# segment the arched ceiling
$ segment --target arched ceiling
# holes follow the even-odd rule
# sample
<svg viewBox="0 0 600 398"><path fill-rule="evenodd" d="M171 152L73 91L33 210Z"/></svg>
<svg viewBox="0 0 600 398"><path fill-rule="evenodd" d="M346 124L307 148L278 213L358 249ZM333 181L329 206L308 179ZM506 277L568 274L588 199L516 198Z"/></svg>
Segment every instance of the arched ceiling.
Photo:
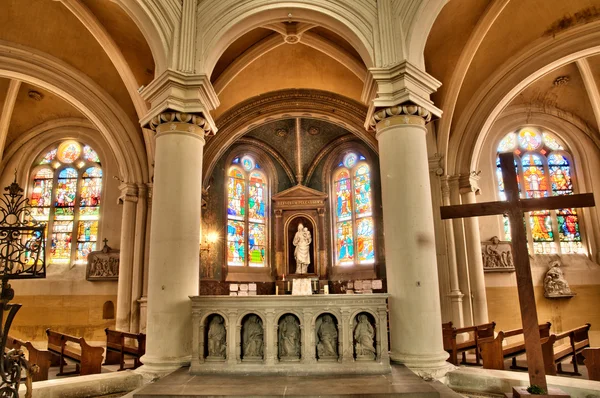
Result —
<svg viewBox="0 0 600 398"><path fill-rule="evenodd" d="M465 140L472 142L474 132L467 129L482 131L482 126L473 124L474 110L486 95L494 90L493 79L506 73L509 65L535 46L551 48L554 37L600 20L600 0L576 0L570 1L548 0L454 0L447 3L438 16L429 35L425 49L425 63L428 72L444 84L432 97L435 103L442 108L444 115L436 123L438 151L448 155L451 164L445 164L448 172L467 172L468 160L460 159L462 153L452 159L452 154L465 145ZM531 82L519 93L512 94L505 107L516 106L545 107L575 115L595 131L599 130L600 110L600 99L597 76L600 71L600 56L590 56L585 59L560 63L558 67L549 68ZM538 57L539 65L549 65L556 60L532 52L528 57ZM516 87L524 80L511 80L510 84Z"/></svg>

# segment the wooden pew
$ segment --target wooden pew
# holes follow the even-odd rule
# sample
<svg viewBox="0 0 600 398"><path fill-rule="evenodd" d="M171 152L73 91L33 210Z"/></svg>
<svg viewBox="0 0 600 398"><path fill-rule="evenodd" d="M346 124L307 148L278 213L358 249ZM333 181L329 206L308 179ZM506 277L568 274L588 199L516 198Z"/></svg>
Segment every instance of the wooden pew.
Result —
<svg viewBox="0 0 600 398"><path fill-rule="evenodd" d="M496 338L491 337L485 338L479 340L479 345L483 362L483 368L490 369L504 370L504 358L512 358L512 362L511 369L524 369L516 365L516 357L526 352L524 340L519 342L513 343L503 346L504 339L509 337L523 335L523 328L499 332ZM548 342L550 335L550 329L551 323L539 324L540 335L543 344Z"/></svg>
<svg viewBox="0 0 600 398"><path fill-rule="evenodd" d="M48 350L60 356L60 367L58 376L69 374L79 373L82 375L96 374L101 373L101 368L104 349L100 347L89 346L83 337L76 337L52 331L47 328L46 333L48 337ZM76 371L65 373L63 370L65 362L64 361L65 357L76 362ZM79 345L78 348L66 343L71 343Z"/></svg>
<svg viewBox="0 0 600 398"><path fill-rule="evenodd" d="M145 352L146 335L134 333L122 332L106 328L105 331L107 337L106 350L106 356L105 365L112 364L120 364L119 370L125 370L124 364L125 356L132 356L134 359L134 365L132 369L135 369L141 365L140 358ZM133 343L135 341L136 345L129 343Z"/></svg>
<svg viewBox="0 0 600 398"><path fill-rule="evenodd" d="M546 373L552 375L556 375L557 373L575 375L581 376L578 370L578 357L584 349L590 346L589 339L589 330L592 325L588 323L583 326L576 328L557 334L553 334L552 344L543 345L543 351L544 361L546 365ZM573 372L562 371L562 361L571 356L574 368ZM556 342L569 338L568 344L562 343L556 347Z"/></svg>
<svg viewBox="0 0 600 398"><path fill-rule="evenodd" d="M582 350L582 354L584 358L584 364L586 365L588 373L588 378L591 380L600 381L600 348L586 348Z"/></svg>
<svg viewBox="0 0 600 398"><path fill-rule="evenodd" d="M6 349L16 349L16 350L25 348L28 353L27 359L30 365L37 365L39 369L37 373L33 373L32 378L33 382L48 380L48 371L55 356L50 351L36 349L31 342L25 342L7 335Z"/></svg>
<svg viewBox="0 0 600 398"><path fill-rule="evenodd" d="M457 353L462 353L462 359L461 364L480 365L480 355L478 343L481 338L493 337L494 334L495 322L467 327L459 328L454 328L451 322L442 325L444 350L450 354L448 361L455 365L458 365ZM466 361L466 351L475 350L476 362L472 363ZM464 333L469 333L469 338L461 343L457 342L457 336Z"/></svg>

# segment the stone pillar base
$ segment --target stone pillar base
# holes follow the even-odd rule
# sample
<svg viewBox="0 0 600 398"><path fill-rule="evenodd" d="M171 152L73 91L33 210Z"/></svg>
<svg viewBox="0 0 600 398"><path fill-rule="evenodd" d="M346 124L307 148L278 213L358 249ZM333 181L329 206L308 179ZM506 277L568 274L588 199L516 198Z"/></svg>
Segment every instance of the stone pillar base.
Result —
<svg viewBox="0 0 600 398"><path fill-rule="evenodd" d="M408 368L414 373L425 380L429 380L438 379L444 376L451 371L458 368L445 360L448 358L448 353L443 352L438 355L413 355L390 352L390 358L392 363L397 363L405 365Z"/></svg>
<svg viewBox="0 0 600 398"><path fill-rule="evenodd" d="M185 366L189 366L191 362L191 356L176 358L154 358L146 356L142 356L141 361L144 365L136 369L135 372L142 375L145 384L159 379Z"/></svg>

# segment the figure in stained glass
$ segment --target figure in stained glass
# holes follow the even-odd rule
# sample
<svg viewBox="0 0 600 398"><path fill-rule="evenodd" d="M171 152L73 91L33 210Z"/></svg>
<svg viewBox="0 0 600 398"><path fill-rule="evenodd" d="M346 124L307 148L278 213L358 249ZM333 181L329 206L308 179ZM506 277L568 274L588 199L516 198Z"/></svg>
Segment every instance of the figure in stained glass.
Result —
<svg viewBox="0 0 600 398"><path fill-rule="evenodd" d="M348 221L337 224L337 244L338 262L341 264L349 264L353 263L354 259L354 245L353 238L352 223Z"/></svg>
<svg viewBox="0 0 600 398"><path fill-rule="evenodd" d="M351 209L351 190L350 186L351 182L349 172L343 168L338 174L335 183L337 202L336 211L338 220L343 220L348 219L352 216Z"/></svg>
<svg viewBox="0 0 600 398"><path fill-rule="evenodd" d="M98 233L102 183L102 171L97 153L90 147L71 140L63 142L43 155L38 164L52 164L58 171L58 177L55 184L53 184L54 171L49 168L43 168L36 173L33 179L33 185L30 202L33 207L31 214L34 218L49 221L49 232L50 263L70 263L73 253L76 262L85 262L88 254L95 249ZM79 168L83 168L84 172L80 173L73 167L64 167L73 163ZM78 224L73 224L78 216ZM76 244L72 243L74 239Z"/></svg>
<svg viewBox="0 0 600 398"><path fill-rule="evenodd" d="M568 155L564 151L564 146L558 138L549 132L541 132L535 128L523 128L518 133L519 147L531 152L523 153L521 163L523 169L517 172L518 180L523 181L527 197L537 198L549 196L568 195L573 194L573 183L571 175L571 165ZM558 253L558 246L562 253L584 253L579 230L579 222L574 208L549 211L536 211L528 214L533 250L535 254L547 254ZM509 150L510 132L500 143L498 147L498 153ZM500 197L505 198L501 176L499 172L497 174ZM504 221L505 239L510 240L506 216ZM514 153L519 154L519 149L513 149Z"/></svg>
<svg viewBox="0 0 600 398"><path fill-rule="evenodd" d="M367 165L362 165L356 170L354 183L355 189L355 199L356 205L355 210L358 217L371 215L371 195L370 193L371 189L369 169Z"/></svg>
<svg viewBox="0 0 600 398"><path fill-rule="evenodd" d="M375 261L374 252L373 239L374 235L373 226L373 220L370 216L359 220L357 230L357 246L359 261L361 263L370 263Z"/></svg>

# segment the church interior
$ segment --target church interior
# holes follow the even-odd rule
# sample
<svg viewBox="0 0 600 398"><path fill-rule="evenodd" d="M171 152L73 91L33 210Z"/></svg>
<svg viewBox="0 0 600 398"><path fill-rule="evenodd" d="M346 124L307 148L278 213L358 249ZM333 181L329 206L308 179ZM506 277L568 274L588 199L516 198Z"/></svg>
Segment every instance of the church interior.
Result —
<svg viewBox="0 0 600 398"><path fill-rule="evenodd" d="M39 370L32 373L24 362L20 388L41 397L58 390L65 396L161 396L193 376L199 390L225 396L226 390L210 390L220 375L305 378L332 394L351 395L393 386L429 396L499 397L535 384L575 397L600 396L600 215L592 200L600 188L600 63L600 0L1 0L0 5L0 183L7 201L17 183L29 205L21 221L44 229L17 239L39 243L23 249L24 264L42 264L32 276L8 266L5 210L0 223L0 271L4 289L14 288L14 299L1 301L22 304L1 336L7 353L12 347ZM350 374L357 380L339 389L316 383L314 376L331 377L332 386ZM232 382L239 396L267 394L256 385ZM269 383L269 396L282 393ZM315 391L298 389L295 393L309 396Z"/></svg>

